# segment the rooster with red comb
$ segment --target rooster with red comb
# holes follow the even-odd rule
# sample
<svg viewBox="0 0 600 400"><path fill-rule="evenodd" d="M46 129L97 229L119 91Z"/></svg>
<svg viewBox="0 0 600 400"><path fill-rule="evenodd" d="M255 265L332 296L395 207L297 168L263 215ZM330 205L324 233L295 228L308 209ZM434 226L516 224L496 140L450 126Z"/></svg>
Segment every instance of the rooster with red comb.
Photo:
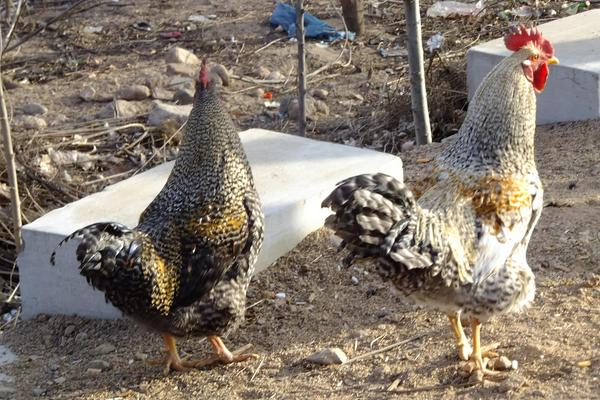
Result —
<svg viewBox="0 0 600 400"><path fill-rule="evenodd" d="M498 375L486 360L498 356L492 349L482 349L480 338L481 326L494 315L521 311L533 302L535 291L534 276L526 260L526 252L532 233L541 215L543 190L534 159L534 142L536 111L536 94L544 89L549 72L548 64L558 64L551 42L536 29L519 26L505 36L505 46L514 53L499 63L484 79L474 95L456 141L435 160L431 174L411 190L401 182L385 174L368 174L345 179L324 201L322 206L331 208L334 212L325 223L343 239L342 245L350 250L349 260L372 257L378 261L380 275L394 284L407 299L417 304L446 313L450 321L459 357L465 361L473 383ZM463 331L461 315L470 320L472 347Z"/></svg>

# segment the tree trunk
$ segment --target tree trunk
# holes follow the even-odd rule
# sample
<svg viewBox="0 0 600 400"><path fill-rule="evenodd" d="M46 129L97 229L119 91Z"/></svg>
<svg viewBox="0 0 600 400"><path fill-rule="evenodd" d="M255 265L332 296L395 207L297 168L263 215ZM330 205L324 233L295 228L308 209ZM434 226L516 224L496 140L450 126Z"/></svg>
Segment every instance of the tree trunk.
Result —
<svg viewBox="0 0 600 400"><path fill-rule="evenodd" d="M296 28L298 47L298 104L299 108L298 119L298 131L300 136L306 136L306 125L305 102L306 83L305 64L305 49L304 26L304 15L303 0L296 0Z"/></svg>
<svg viewBox="0 0 600 400"><path fill-rule="evenodd" d="M364 19L363 0L341 0L342 10L344 20L349 31L355 32L357 36L363 35L364 31Z"/></svg>
<svg viewBox="0 0 600 400"><path fill-rule="evenodd" d="M416 143L419 145L431 143L432 139L428 111L424 69L419 3L418 0L404 0L405 8L407 31L407 43L410 77L412 106L412 110L415 128L416 138Z"/></svg>

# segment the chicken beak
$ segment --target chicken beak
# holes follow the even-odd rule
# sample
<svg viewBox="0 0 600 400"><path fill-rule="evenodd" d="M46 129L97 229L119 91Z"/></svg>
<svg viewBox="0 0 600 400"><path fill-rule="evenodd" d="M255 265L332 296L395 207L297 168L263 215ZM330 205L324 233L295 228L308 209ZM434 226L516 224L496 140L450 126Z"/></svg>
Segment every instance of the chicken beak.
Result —
<svg viewBox="0 0 600 400"><path fill-rule="evenodd" d="M559 64L559 62L558 58L553 56L554 57L552 57L546 61L548 65L549 64L551 65L558 64Z"/></svg>

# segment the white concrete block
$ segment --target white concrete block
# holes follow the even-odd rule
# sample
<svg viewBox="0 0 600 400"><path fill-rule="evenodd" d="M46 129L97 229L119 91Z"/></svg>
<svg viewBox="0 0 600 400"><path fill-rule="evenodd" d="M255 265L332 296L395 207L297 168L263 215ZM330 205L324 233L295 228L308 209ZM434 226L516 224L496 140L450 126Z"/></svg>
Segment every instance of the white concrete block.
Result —
<svg viewBox="0 0 600 400"><path fill-rule="evenodd" d="M550 75L545 90L538 96L537 107L537 123L539 124L600 118L600 8L557 20L538 26L543 34L553 43L556 55L560 61L560 65L550 65ZM511 53L505 47L502 39L497 39L469 49L467 56L467 83L470 99L485 76L499 61Z"/></svg>
<svg viewBox="0 0 600 400"><path fill-rule="evenodd" d="M384 172L402 180L402 163L400 159L388 154L257 129L251 129L240 134L251 164L266 218L265 240L257 265L257 270L261 270L289 251L309 233L321 227L328 211L320 208L321 202L341 179L361 173ZM92 289L79 274L74 253L77 243L72 241L58 251L56 268L49 264L50 253L61 239L75 230L94 222L115 221L134 227L141 212L163 187L173 163L167 163L108 187L104 190L49 213L24 227L23 234L25 248L18 258L20 274L23 317L30 318L38 313L55 314L73 314L92 317L113 318L121 316L118 310L105 303L103 294Z"/></svg>

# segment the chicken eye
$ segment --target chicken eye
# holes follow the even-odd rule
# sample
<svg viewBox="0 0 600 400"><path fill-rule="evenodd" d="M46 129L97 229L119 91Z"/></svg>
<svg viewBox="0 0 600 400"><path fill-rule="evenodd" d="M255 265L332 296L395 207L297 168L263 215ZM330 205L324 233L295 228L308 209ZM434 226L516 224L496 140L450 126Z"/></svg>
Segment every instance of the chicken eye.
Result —
<svg viewBox="0 0 600 400"><path fill-rule="evenodd" d="M539 57L539 55L538 54L534 54L530 56L530 60L533 61L538 61Z"/></svg>

